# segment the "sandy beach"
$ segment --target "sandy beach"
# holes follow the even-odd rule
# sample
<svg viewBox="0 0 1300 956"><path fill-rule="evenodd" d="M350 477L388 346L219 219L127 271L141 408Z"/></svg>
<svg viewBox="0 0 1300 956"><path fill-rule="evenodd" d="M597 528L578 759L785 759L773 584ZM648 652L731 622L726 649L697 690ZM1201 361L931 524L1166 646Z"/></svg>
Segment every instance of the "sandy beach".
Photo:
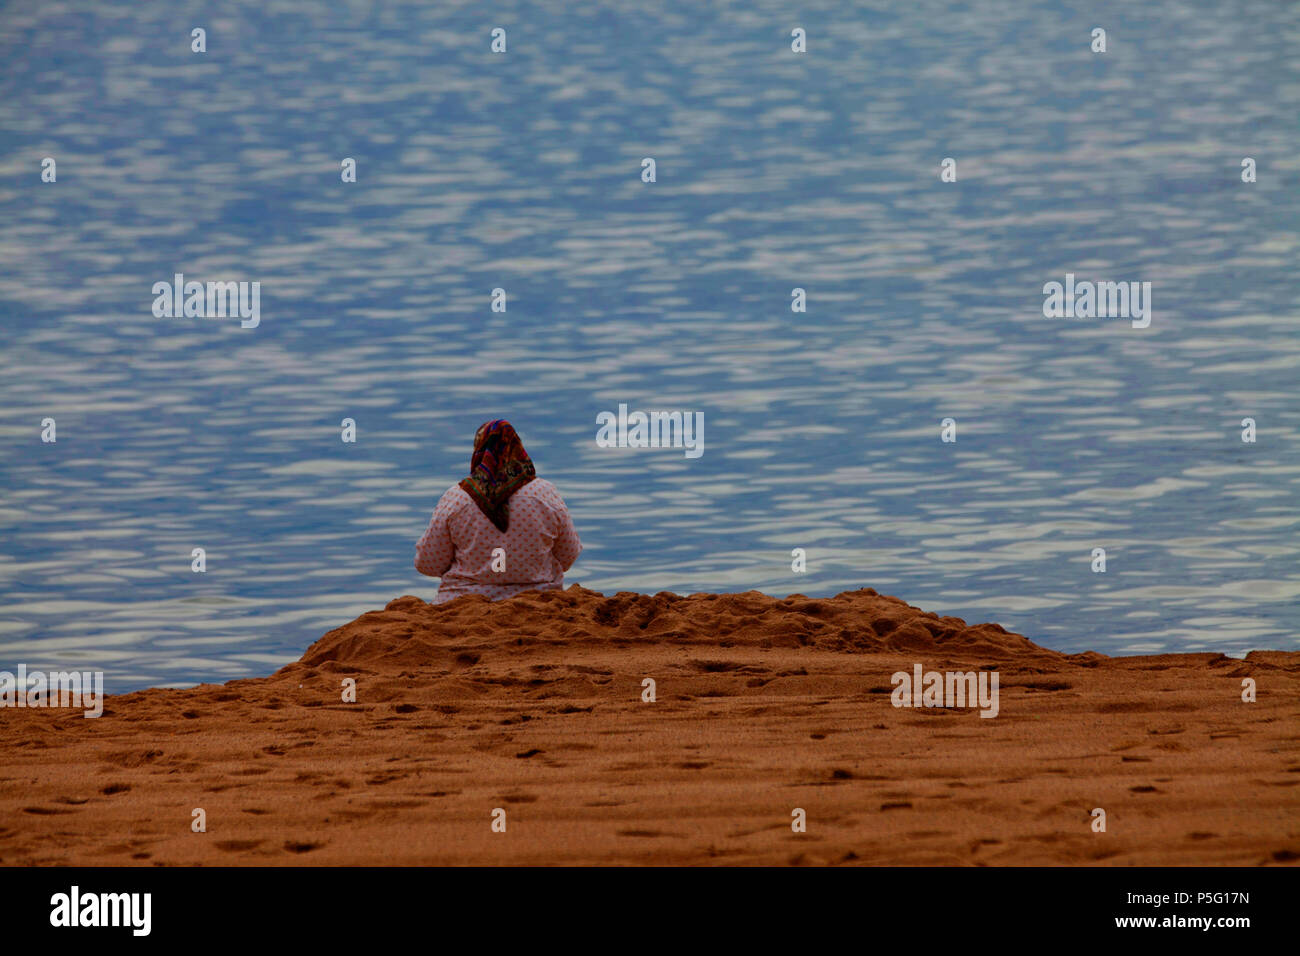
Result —
<svg viewBox="0 0 1300 956"><path fill-rule="evenodd" d="M969 625L864 589L825 599L742 595L601 594L575 586L493 604L475 595L438 607L406 595L323 636L295 663L266 678L110 696L99 720L71 710L0 709L0 863L107 865L661 864L1266 865L1300 861L1300 652L1253 652L1243 661L1212 653L1130 657L1056 653L993 624ZM972 707L895 707L891 674L924 670L998 673L1000 707L991 720ZM1243 678L1255 679L1258 701L1242 701ZM1106 811L1106 832L1093 831L1094 808ZM806 814L806 833L791 830L796 809ZM196 808L206 817L206 833L191 830ZM348 678L355 680L355 703L343 700Z"/></svg>

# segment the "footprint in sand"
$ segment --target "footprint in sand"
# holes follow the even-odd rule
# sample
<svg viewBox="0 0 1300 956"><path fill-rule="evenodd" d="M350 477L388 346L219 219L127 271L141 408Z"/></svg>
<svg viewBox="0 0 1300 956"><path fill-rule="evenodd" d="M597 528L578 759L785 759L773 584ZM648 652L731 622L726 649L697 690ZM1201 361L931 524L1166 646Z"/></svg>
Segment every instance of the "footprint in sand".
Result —
<svg viewBox="0 0 1300 956"><path fill-rule="evenodd" d="M150 749L143 751L131 751L107 755L107 759L120 767L135 768L152 762L165 754L161 749Z"/></svg>
<svg viewBox="0 0 1300 956"><path fill-rule="evenodd" d="M1057 691L1071 689L1073 685L1067 682L1061 681L1038 681L1034 682L1012 683L1004 683L1002 687L1021 687L1032 690L1051 691Z"/></svg>
<svg viewBox="0 0 1300 956"><path fill-rule="evenodd" d="M427 801L419 800L373 800L367 804L368 808L375 810L392 810L413 809L422 807L427 805Z"/></svg>
<svg viewBox="0 0 1300 956"><path fill-rule="evenodd" d="M230 853L240 853L249 851L254 849L266 841L258 839L259 840L227 840L214 843L214 846L219 850Z"/></svg>
<svg viewBox="0 0 1300 956"><path fill-rule="evenodd" d="M283 849L288 852L299 854L310 852L326 845L325 843L313 842L306 842L286 841L283 845Z"/></svg>
<svg viewBox="0 0 1300 956"><path fill-rule="evenodd" d="M408 771L391 770L389 771L382 771L373 775L365 781L368 786L376 786L383 785L398 780L406 778L410 775Z"/></svg>

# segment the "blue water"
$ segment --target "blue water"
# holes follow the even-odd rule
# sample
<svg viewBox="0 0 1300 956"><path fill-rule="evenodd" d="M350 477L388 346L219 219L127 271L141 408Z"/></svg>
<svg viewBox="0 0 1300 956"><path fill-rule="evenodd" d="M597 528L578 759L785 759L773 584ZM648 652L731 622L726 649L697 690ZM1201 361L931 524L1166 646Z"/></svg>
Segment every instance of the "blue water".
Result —
<svg viewBox="0 0 1300 956"><path fill-rule="evenodd" d="M1280 2L1022 3L819 3L491 4L266 2L197 6L46 1L0 7L0 666L102 668L110 691L266 674L329 629L406 592L431 598L437 583L413 572L413 545L441 491L464 475L476 425L505 416L568 501L587 549L567 579L601 591L761 591L823 595L867 585L943 614L998 622L1052 648L1120 653L1300 647L1300 406L1300 126L1300 5ZM704 412L705 454L596 447L596 415L619 406ZM1043 286L1065 278L1152 282L1152 323L1043 317ZM261 282L261 321L153 317L153 284L181 272L191 279ZM489 52L492 27L507 29L507 54ZM189 51L193 27L206 28L208 53ZM1107 53L1090 52L1094 26L1108 29ZM808 53L790 52L794 26L808 31ZM957 159L957 183L939 181L942 158ZM57 159L57 183L40 182L43 157ZM340 182L342 158L357 160L357 183ZM807 289L807 313L790 311L792 288ZM1258 182L1241 182L1242 158L1257 160ZM342 418L356 419L358 442L340 441ZM641 182L642 158L657 160L657 183ZM807 549L808 572L791 573L795 547ZM957 421L957 442L940 441L941 419ZM1258 441L1241 442L1245 416L1257 420ZM207 572L190 571L194 547L206 549ZM57 443L40 441L45 417L56 419ZM489 309L495 287L507 290L507 312ZM1095 547L1107 549L1106 573L1090 570Z"/></svg>

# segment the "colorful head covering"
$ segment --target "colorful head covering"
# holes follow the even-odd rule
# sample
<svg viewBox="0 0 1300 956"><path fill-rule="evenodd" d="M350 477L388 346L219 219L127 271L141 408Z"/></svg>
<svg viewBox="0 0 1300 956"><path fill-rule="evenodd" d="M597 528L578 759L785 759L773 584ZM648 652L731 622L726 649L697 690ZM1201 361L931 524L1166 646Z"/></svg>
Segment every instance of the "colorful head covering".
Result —
<svg viewBox="0 0 1300 956"><path fill-rule="evenodd" d="M535 468L513 426L506 420L494 420L481 425L475 435L470 474L459 482L459 486L472 498L483 513L503 533L508 530L508 502L513 493L536 477Z"/></svg>

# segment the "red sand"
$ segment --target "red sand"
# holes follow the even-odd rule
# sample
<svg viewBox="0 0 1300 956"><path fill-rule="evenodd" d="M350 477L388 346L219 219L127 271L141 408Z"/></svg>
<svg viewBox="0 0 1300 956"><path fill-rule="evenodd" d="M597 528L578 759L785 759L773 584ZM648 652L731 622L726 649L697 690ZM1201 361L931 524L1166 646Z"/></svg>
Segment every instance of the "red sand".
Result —
<svg viewBox="0 0 1300 956"><path fill-rule="evenodd" d="M0 864L831 864L1265 864L1300 860L1300 653L1256 652L1239 661L1212 653L1119 658L1054 653L992 624L968 626L864 589L825 599L736 595L603 595L574 586L564 592L532 592L499 604L471 596L437 607L406 596L325 635L296 662L268 678L109 697L102 718L85 720L78 711L0 710ZM997 669L1001 712L984 720L977 710L894 708L890 676L920 663L929 671ZM1258 702L1241 701L1243 676L1258 683ZM356 678L357 703L340 700L345 677ZM807 833L791 832L793 809L806 810ZM1107 813L1107 833L1093 832L1091 810ZM206 812L207 832L191 832L193 809ZM642 702L642 680L657 683L657 702ZM506 833L491 831L493 809L505 810Z"/></svg>

